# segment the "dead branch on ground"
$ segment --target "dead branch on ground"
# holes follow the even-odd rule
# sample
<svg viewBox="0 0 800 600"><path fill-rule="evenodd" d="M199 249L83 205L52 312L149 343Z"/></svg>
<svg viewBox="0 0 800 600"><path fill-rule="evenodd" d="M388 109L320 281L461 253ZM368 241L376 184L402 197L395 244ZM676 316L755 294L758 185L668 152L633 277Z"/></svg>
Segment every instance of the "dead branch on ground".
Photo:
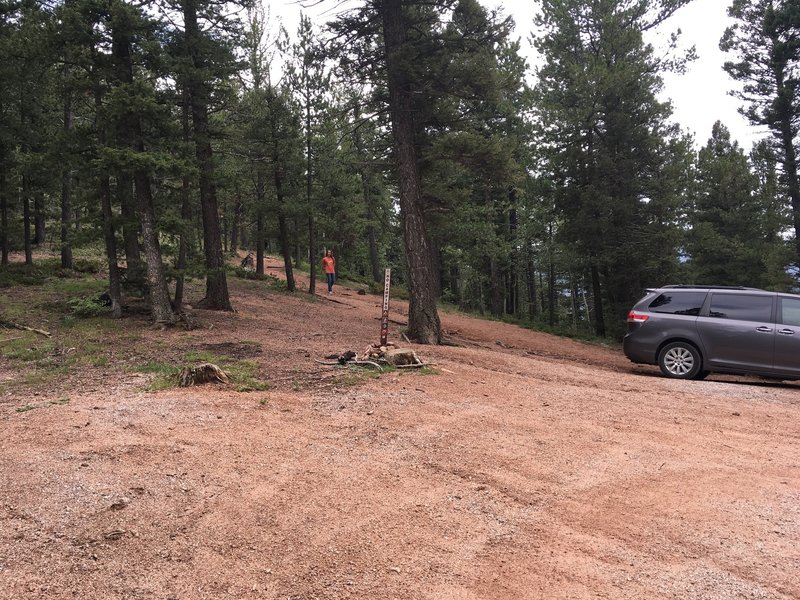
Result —
<svg viewBox="0 0 800 600"><path fill-rule="evenodd" d="M6 320L0 319L0 326L6 327L13 328L20 330L33 332L46 337L51 337L52 333L42 330L33 328L22 325Z"/></svg>

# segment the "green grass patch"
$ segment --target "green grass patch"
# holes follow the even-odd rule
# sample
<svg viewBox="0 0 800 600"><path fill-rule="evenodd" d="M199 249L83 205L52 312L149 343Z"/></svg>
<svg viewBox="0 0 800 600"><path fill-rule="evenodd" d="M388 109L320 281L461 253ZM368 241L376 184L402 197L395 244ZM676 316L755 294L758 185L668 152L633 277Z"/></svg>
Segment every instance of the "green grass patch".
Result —
<svg viewBox="0 0 800 600"><path fill-rule="evenodd" d="M270 383L257 377L258 365L252 362L215 354L207 351L190 351L185 354L184 359L190 363L200 363L207 362L215 364L228 374L232 384L236 386L236 390L241 392L256 391L264 391L270 388ZM256 342L250 342L254 345L261 346Z"/></svg>
<svg viewBox="0 0 800 600"><path fill-rule="evenodd" d="M368 381L380 378L384 374L391 372L387 367L383 367L383 373L373 367L364 367L357 365L348 365L346 374L340 379L341 383L348 386L356 386Z"/></svg>
<svg viewBox="0 0 800 600"><path fill-rule="evenodd" d="M52 340L44 338L38 339L31 334L27 334L17 339L13 339L1 345L0 346L0 355L9 360L24 363L36 363L51 355L55 348L55 344ZM0 329L3 332L8 331Z"/></svg>
<svg viewBox="0 0 800 600"><path fill-rule="evenodd" d="M258 377L258 365L249 361L241 360L219 355L206 351L189 351L184 356L184 366L195 365L203 363L213 363L226 372L235 388L238 392L265 391L270 389L270 383ZM155 375L147 389L151 391L155 391L177 387L179 374L182 367L166 363L152 361L135 368L135 371Z"/></svg>
<svg viewBox="0 0 800 600"><path fill-rule="evenodd" d="M173 388L177 386L180 368L176 366L160 362L150 361L133 369L137 372L155 375L147 388L150 391L156 391Z"/></svg>
<svg viewBox="0 0 800 600"><path fill-rule="evenodd" d="M56 259L45 259L38 261L32 265L27 265L23 263L12 263L0 268L0 289L21 286L33 286L42 285L50 278L58 277L61 273L60 260Z"/></svg>
<svg viewBox="0 0 800 600"><path fill-rule="evenodd" d="M420 375L439 375L440 371L433 367L426 366L416 369L406 369L406 371L412 371Z"/></svg>

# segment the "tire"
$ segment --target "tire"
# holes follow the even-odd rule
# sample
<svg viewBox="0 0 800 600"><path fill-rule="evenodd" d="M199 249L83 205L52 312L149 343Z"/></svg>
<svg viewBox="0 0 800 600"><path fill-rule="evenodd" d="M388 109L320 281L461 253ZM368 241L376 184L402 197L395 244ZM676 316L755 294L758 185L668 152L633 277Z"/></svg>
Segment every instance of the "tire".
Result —
<svg viewBox="0 0 800 600"><path fill-rule="evenodd" d="M702 358L696 347L686 342L672 342L663 347L658 357L658 363L661 371L666 377L680 379L694 379L702 376Z"/></svg>

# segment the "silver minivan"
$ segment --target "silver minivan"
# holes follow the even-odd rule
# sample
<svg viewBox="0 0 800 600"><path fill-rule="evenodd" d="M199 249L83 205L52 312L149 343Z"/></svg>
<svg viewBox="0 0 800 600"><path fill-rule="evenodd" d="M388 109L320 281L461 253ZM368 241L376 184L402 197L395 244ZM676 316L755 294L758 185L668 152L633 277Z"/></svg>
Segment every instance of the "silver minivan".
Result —
<svg viewBox="0 0 800 600"><path fill-rule="evenodd" d="M741 287L688 286L678 285L651 289L633 308L627 317L628 331L623 340L624 354L635 363L658 364L664 376L685 379L702 379L711 372L750 374L783 379L800 379L800 296Z"/></svg>

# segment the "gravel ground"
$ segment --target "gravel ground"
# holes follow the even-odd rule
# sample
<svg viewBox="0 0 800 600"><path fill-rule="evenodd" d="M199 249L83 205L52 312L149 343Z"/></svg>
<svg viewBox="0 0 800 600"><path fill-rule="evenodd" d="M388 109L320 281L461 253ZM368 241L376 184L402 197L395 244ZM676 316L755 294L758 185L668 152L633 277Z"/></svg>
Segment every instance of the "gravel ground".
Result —
<svg viewBox="0 0 800 600"><path fill-rule="evenodd" d="M457 314L442 314L444 328L457 346L412 347L436 368L435 374L393 372L374 379L315 363L329 353L363 349L378 336L381 298L338 287L332 299L282 295L255 281L232 281L234 315L193 311L201 327L192 331L153 331L139 318L124 319L109 348L135 334L143 339L103 367L92 367L48 388L0 396L0 597L11 599L389 598L406 599L563 598L800 599L800 397L797 384L718 376L699 382L666 380L652 367L631 366L616 347L589 345ZM273 387L267 392L238 392L228 385L146 392L149 375L126 372L118 362L174 350L212 350L256 362ZM11 365L0 358L0 381L16 376ZM391 318L403 322L406 306L393 302Z"/></svg>

